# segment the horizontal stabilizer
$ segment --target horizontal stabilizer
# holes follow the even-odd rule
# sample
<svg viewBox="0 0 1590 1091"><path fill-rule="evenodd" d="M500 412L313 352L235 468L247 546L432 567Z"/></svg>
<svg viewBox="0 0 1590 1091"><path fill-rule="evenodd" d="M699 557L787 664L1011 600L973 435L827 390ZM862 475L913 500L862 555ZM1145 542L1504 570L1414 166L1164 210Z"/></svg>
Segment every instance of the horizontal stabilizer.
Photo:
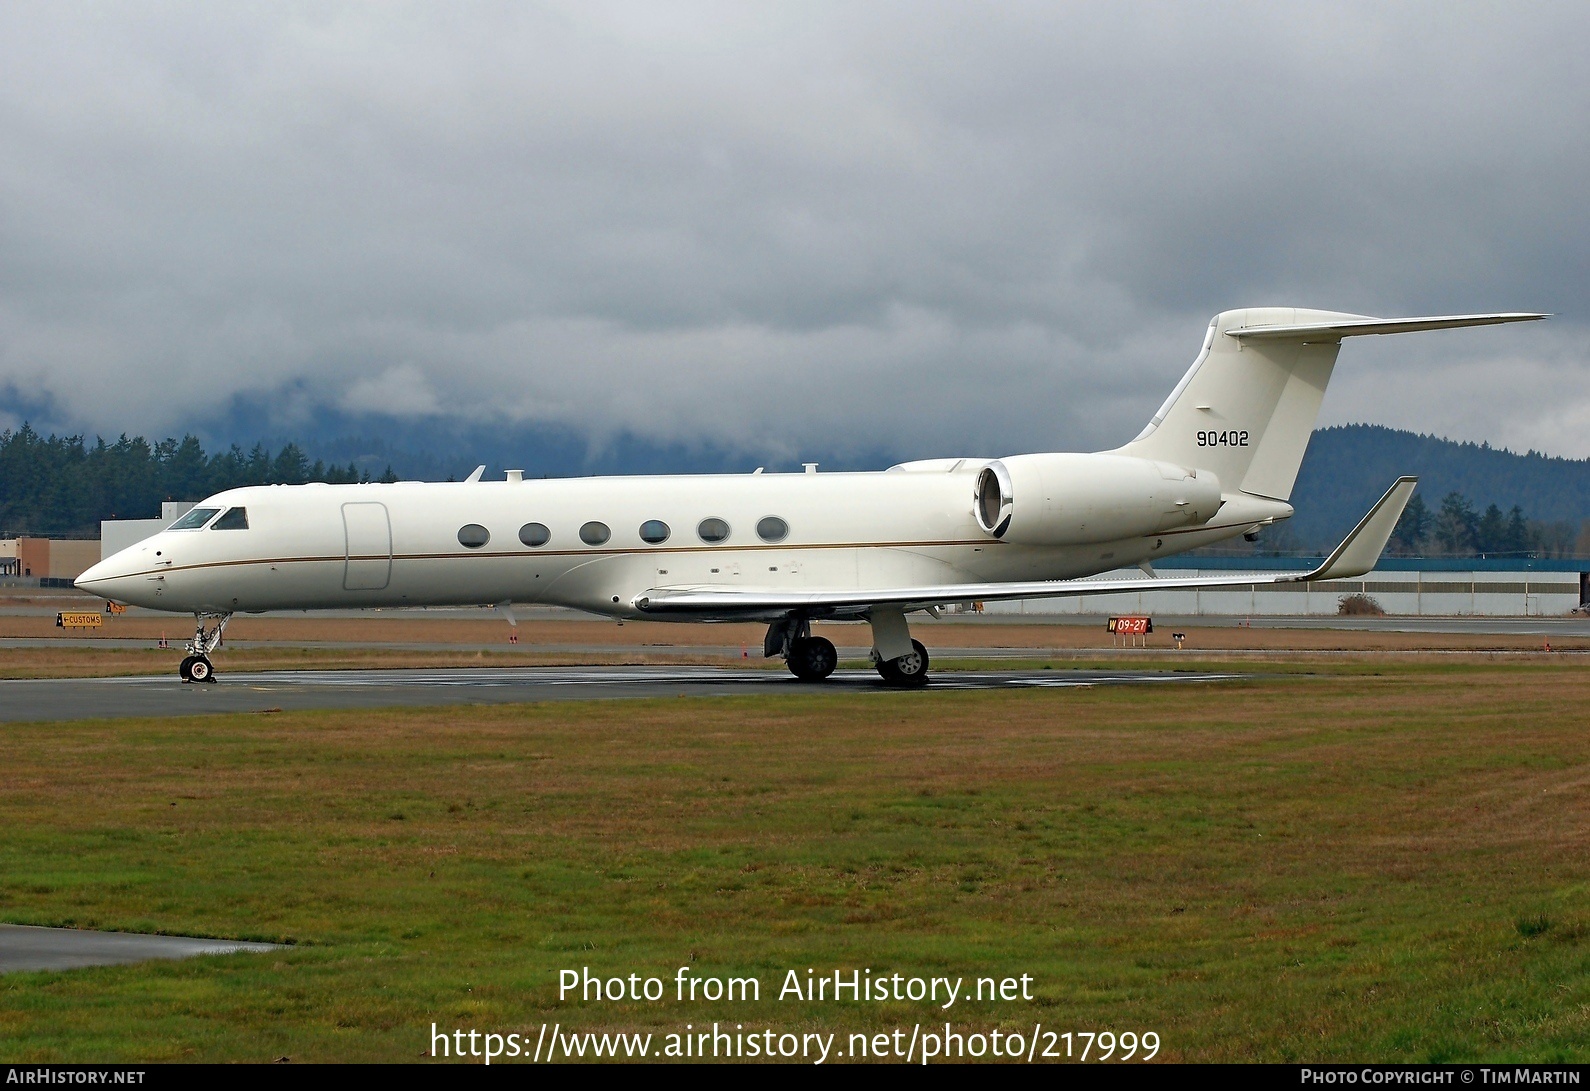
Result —
<svg viewBox="0 0 1590 1091"><path fill-rule="evenodd" d="M1341 320L1317 324L1271 324L1227 329L1226 334L1240 340L1336 340L1349 336L1414 332L1539 320L1550 317L1546 314L1528 313L1495 313L1487 314L1425 317L1401 319L1381 319L1364 316L1342 316Z"/></svg>
<svg viewBox="0 0 1590 1091"><path fill-rule="evenodd" d="M1364 517L1355 528L1318 568L1306 577L1312 580L1322 580L1358 577L1373 569L1411 498L1418 481L1417 477L1401 476Z"/></svg>
<svg viewBox="0 0 1590 1091"><path fill-rule="evenodd" d="M645 614L769 619L793 613L810 617L858 617L879 606L912 610L954 603L1091 595L1129 592L1198 589L1309 582L1360 576L1373 568L1413 492L1418 478L1404 477L1397 480L1326 560L1314 570L1282 573L1256 573L1214 577L1099 579L993 583L864 589L698 588L681 587L652 589L635 598L632 605Z"/></svg>

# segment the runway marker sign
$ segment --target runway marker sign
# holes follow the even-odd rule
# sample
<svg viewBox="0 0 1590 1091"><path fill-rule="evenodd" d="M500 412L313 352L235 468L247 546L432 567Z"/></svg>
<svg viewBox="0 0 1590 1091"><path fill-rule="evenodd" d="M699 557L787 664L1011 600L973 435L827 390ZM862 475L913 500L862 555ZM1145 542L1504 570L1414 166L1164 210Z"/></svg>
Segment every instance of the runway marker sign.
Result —
<svg viewBox="0 0 1590 1091"><path fill-rule="evenodd" d="M1113 636L1112 643L1123 637L1129 644L1136 644L1137 638L1141 638L1146 647L1146 636L1154 631L1151 616L1120 616L1108 618L1107 629Z"/></svg>

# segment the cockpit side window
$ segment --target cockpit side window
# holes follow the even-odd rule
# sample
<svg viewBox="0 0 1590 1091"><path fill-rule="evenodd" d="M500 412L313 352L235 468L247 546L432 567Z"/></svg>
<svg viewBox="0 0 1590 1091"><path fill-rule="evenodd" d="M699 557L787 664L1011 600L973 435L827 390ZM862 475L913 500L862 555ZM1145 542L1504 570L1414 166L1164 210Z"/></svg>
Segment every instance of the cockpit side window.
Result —
<svg viewBox="0 0 1590 1091"><path fill-rule="evenodd" d="M168 529L173 531L182 530L193 530L202 528L208 521L218 513L221 509L199 507L191 510L171 525Z"/></svg>
<svg viewBox="0 0 1590 1091"><path fill-rule="evenodd" d="M249 529L249 524L246 509L242 507L235 507L226 511L209 529L214 530L222 530Z"/></svg>

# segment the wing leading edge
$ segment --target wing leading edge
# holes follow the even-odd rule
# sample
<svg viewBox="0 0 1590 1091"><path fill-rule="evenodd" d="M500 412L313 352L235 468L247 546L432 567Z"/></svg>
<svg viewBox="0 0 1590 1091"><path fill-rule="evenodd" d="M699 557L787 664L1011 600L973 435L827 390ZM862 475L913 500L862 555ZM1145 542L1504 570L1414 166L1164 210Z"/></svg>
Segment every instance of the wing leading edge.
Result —
<svg viewBox="0 0 1590 1091"><path fill-rule="evenodd" d="M868 589L702 588L655 588L634 598L633 606L645 614L693 614L759 617L794 611L820 616L857 616L878 605L912 610L959 602L1074 596L1145 591L1212 588L1307 582L1357 577L1374 568L1417 483L1417 477L1400 477L1330 555L1314 570L1284 573L1257 573L1217 577L1096 579L970 584Z"/></svg>

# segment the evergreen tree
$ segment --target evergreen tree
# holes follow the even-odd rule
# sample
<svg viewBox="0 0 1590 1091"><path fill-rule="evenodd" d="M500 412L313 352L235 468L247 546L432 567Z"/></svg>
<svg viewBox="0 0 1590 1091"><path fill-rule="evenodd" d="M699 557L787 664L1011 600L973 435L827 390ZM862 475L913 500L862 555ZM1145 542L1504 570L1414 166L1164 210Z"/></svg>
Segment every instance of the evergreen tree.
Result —
<svg viewBox="0 0 1590 1091"><path fill-rule="evenodd" d="M266 484L271 482L272 461L269 450L257 443L246 459L241 477L237 484L244 485Z"/></svg>
<svg viewBox="0 0 1590 1091"><path fill-rule="evenodd" d="M1533 548L1533 536L1520 506L1515 504L1511 509L1507 521L1505 532L1504 551L1519 556L1529 555Z"/></svg>
<svg viewBox="0 0 1590 1091"><path fill-rule="evenodd" d="M305 484L310 478L310 464L301 449L294 443L288 443L278 454L272 464L270 474L270 483L294 485Z"/></svg>
<svg viewBox="0 0 1590 1091"><path fill-rule="evenodd" d="M206 476L209 484L204 489L196 489L192 497L173 497L173 499L194 499L200 496L241 486L246 482L248 460L238 445L232 444L228 451L218 453L208 461Z"/></svg>
<svg viewBox="0 0 1590 1091"><path fill-rule="evenodd" d="M211 477L210 466L198 439L189 433L177 444L164 461L163 471L162 500L196 500L212 491L209 486Z"/></svg>
<svg viewBox="0 0 1590 1091"><path fill-rule="evenodd" d="M1452 491L1444 498L1434 526L1434 536L1442 551L1451 555L1467 555L1475 551L1476 516L1468 500L1460 493Z"/></svg>
<svg viewBox="0 0 1590 1091"><path fill-rule="evenodd" d="M1416 494L1408 504L1393 531L1389 547L1392 552L1403 555L1419 555L1422 551L1430 532L1431 517L1422 497Z"/></svg>
<svg viewBox="0 0 1590 1091"><path fill-rule="evenodd" d="M1501 510L1496 504L1491 503L1475 524L1474 543L1476 551L1483 555L1505 552L1507 544L1507 521Z"/></svg>

